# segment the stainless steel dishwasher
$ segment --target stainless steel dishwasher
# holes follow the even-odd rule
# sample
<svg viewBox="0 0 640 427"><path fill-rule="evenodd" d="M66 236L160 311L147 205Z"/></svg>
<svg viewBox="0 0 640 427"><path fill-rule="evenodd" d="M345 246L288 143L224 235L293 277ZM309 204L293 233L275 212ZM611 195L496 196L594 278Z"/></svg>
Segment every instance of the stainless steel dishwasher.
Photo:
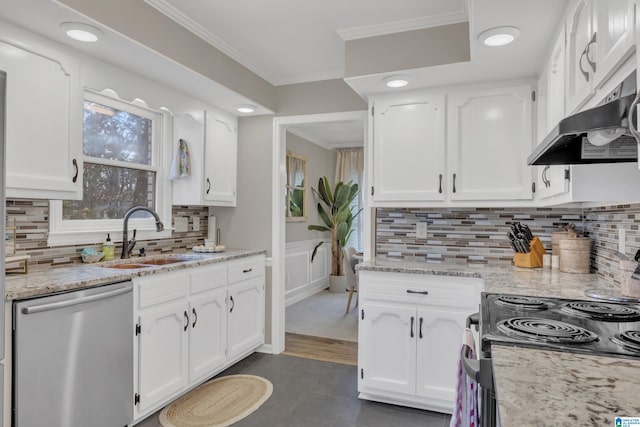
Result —
<svg viewBox="0 0 640 427"><path fill-rule="evenodd" d="M13 426L21 427L125 427L133 418L133 296L131 281L114 284L14 303L13 359L14 363L13 416Z"/></svg>

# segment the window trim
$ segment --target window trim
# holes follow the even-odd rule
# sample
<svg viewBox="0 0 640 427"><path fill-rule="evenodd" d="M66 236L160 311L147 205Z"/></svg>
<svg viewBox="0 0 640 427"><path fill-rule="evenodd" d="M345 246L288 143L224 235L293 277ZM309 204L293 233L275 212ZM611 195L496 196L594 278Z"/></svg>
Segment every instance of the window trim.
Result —
<svg viewBox="0 0 640 427"><path fill-rule="evenodd" d="M152 165L135 164L135 168L156 172L156 182L155 209L166 228L162 231L157 233L154 218L132 218L129 222L129 230L138 229L136 237L138 241L153 239L170 238L172 234L171 219L171 183L168 178L171 158L172 122L171 114L165 110L155 110L137 101L131 102L97 92L85 89L83 99L104 104L148 118L153 119L152 132ZM62 200L50 200L48 246L56 246L82 244L96 244L102 242L106 237L106 233L110 233L113 242L122 242L123 219L97 220L62 220ZM131 163L114 160L102 159L83 155L83 162L131 168Z"/></svg>

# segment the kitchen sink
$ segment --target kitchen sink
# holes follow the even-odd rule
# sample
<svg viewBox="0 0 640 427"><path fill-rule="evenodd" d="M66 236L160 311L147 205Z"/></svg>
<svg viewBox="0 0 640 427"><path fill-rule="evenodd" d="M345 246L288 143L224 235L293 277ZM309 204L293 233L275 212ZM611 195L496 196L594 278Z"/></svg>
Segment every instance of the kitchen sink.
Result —
<svg viewBox="0 0 640 427"><path fill-rule="evenodd" d="M147 268L157 266L162 266L171 264L180 263L202 259L202 256L190 254L174 254L176 255L161 256L159 257L141 258L126 260L118 260L99 265L100 267L118 269L132 269Z"/></svg>
<svg viewBox="0 0 640 427"><path fill-rule="evenodd" d="M140 263L127 263L125 264L121 264L103 265L102 267L108 268L119 269L130 269L147 268L152 266L152 265Z"/></svg>
<svg viewBox="0 0 640 427"><path fill-rule="evenodd" d="M192 259L172 258L165 258L151 259L143 261L138 262L138 264L153 265L164 265L183 262L189 261Z"/></svg>

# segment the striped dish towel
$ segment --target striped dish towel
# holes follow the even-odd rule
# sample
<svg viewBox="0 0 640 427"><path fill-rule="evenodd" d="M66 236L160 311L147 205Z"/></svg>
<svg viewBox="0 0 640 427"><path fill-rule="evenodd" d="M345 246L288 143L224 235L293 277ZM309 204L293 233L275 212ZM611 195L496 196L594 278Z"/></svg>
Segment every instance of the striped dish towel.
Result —
<svg viewBox="0 0 640 427"><path fill-rule="evenodd" d="M457 371L456 401L453 413L451 418L450 427L478 427L478 403L477 382L466 374L462 362L463 355L467 349L470 349L469 353L469 357L476 358L475 344L472 332L469 328L465 328L462 339L462 344L459 356Z"/></svg>

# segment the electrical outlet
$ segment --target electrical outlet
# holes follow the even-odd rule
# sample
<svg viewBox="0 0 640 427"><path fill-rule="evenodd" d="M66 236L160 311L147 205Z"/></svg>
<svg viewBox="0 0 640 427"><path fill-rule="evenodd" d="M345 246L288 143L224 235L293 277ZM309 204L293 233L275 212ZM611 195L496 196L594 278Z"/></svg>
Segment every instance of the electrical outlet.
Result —
<svg viewBox="0 0 640 427"><path fill-rule="evenodd" d="M416 225L416 237L419 239L426 239L427 237L427 223L425 222L418 222Z"/></svg>

